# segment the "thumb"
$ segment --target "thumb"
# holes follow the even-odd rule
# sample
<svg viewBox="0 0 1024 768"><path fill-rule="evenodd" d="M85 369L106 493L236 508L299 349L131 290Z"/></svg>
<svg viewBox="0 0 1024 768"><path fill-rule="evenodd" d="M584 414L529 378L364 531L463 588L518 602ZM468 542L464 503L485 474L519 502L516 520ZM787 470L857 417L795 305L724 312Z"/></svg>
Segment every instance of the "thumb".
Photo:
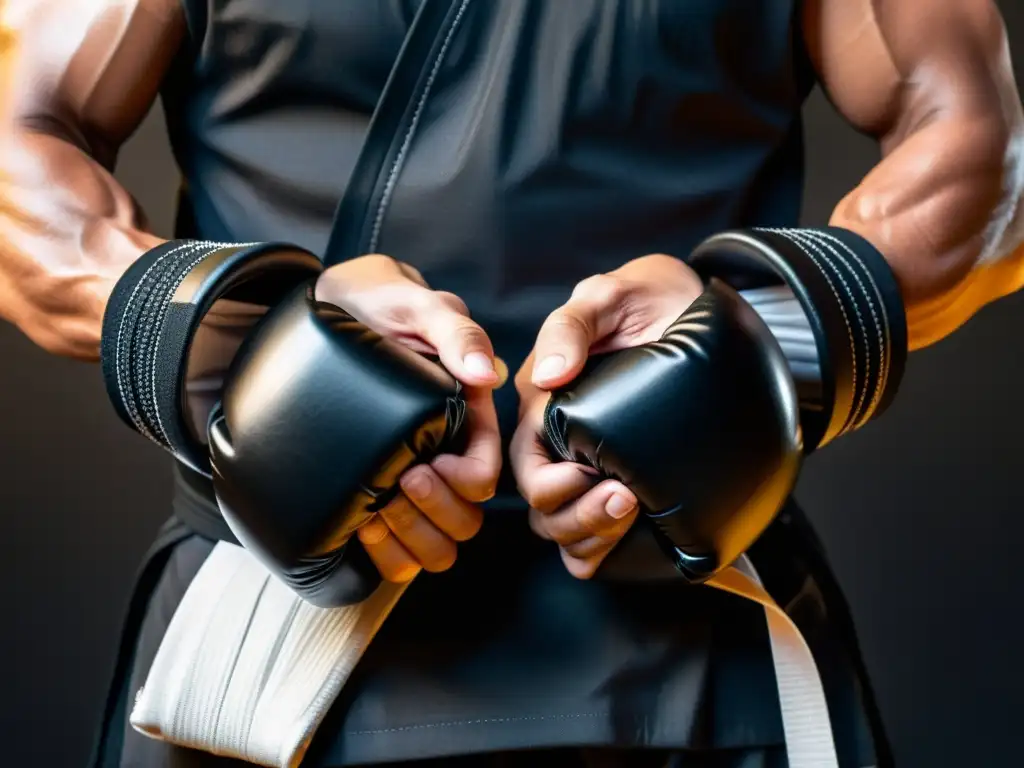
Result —
<svg viewBox="0 0 1024 768"><path fill-rule="evenodd" d="M548 317L542 326L534 346L534 364L531 377L534 385L542 389L549 390L569 383L580 373L588 357L591 347L616 330L620 313L618 303L582 292L574 297Z"/></svg>

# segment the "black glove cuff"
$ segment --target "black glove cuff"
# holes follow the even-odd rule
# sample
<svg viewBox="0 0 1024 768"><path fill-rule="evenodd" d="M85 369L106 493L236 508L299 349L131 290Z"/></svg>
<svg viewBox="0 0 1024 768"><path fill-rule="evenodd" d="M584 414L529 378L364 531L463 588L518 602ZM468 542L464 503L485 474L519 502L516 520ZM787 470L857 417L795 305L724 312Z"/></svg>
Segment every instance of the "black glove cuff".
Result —
<svg viewBox="0 0 1024 768"><path fill-rule="evenodd" d="M864 238L840 227L813 229L757 229L728 232L713 236L696 248L688 263L704 278L718 277L741 293L785 285L802 307L815 343L820 382L815 386L800 386L801 423L805 449L808 453L880 416L892 401L902 378L908 349L905 311L897 282L884 257Z"/></svg>
<svg viewBox="0 0 1024 768"><path fill-rule="evenodd" d="M299 283L314 279L323 269L317 256L294 245L275 243L237 244L187 240L169 241L143 254L117 282L104 314L101 343L101 365L108 396L120 419L131 428L169 451L181 462L208 477L210 472L204 434L199 434L189 418L186 385L189 352L196 334L216 301L227 298L269 308Z"/></svg>

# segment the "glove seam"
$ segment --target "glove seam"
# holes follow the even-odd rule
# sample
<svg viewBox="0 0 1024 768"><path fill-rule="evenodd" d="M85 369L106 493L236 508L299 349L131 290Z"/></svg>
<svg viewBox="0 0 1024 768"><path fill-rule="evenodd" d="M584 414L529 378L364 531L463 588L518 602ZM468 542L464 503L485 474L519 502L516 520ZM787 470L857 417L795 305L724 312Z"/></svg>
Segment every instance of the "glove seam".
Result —
<svg viewBox="0 0 1024 768"><path fill-rule="evenodd" d="M862 269L874 292L874 298L878 301L880 318L875 314L871 299L865 292L879 336L879 340L881 347L879 351L879 363L881 370L878 383L869 409L854 427L858 428L868 421L877 408L878 404L887 385L891 366L892 344L889 320L881 292L870 270L854 249L840 239L826 232L816 230L814 235L845 249L850 256Z"/></svg>
<svg viewBox="0 0 1024 768"><path fill-rule="evenodd" d="M831 250L836 259L843 262L863 290L863 285L852 268L832 249L828 246L814 241L813 237L804 234L807 230L788 229L781 232L806 253L810 257L818 263L811 251L812 249L821 260L818 268L824 272L827 266L842 284L856 318L864 345L864 364L862 374L863 381L859 391L854 383L856 398L841 430L841 434L854 427L859 417L867 408L872 368L871 346L868 337L868 325L856 301L854 292L838 267L822 249ZM857 349L855 345L851 350L853 359L856 359Z"/></svg>

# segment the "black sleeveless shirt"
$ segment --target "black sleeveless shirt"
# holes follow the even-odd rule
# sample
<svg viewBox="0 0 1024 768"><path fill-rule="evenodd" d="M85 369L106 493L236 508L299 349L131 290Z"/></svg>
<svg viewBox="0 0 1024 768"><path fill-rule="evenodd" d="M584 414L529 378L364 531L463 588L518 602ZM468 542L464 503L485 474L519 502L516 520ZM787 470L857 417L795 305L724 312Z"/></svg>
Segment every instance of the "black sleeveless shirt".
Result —
<svg viewBox="0 0 1024 768"><path fill-rule="evenodd" d="M461 295L514 372L525 357L544 317L566 299L577 281L655 251L684 257L697 242L722 228L796 225L803 179L800 109L811 85L801 46L797 0L183 0L191 34L163 93L173 150L185 178L178 235L230 241L287 240L326 255L333 214L346 193L342 236L330 242L332 259L380 251L417 266L433 287ZM661 746L696 749L759 749L783 743L764 617L759 607L708 589L579 583L564 572L556 551L528 534L522 502L506 478L479 537L463 547L453 571L418 579L378 636L318 739L316 764L335 765L547 745ZM859 724L841 736L848 765L868 765L872 747ZM176 505L211 505L201 483L190 477L179 488ZM512 435L516 406L513 386L497 394L503 435Z"/></svg>

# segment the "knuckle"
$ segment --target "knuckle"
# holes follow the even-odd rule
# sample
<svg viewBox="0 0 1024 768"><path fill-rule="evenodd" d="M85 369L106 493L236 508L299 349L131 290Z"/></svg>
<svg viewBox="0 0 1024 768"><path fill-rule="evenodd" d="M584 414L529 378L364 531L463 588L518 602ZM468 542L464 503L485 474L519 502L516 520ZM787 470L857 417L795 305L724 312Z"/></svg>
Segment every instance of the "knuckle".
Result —
<svg viewBox="0 0 1024 768"><path fill-rule="evenodd" d="M469 316L469 310L467 305L460 297L453 293L446 291L437 291L434 296L447 308L459 314Z"/></svg>
<svg viewBox="0 0 1024 768"><path fill-rule="evenodd" d="M542 513L548 510L547 495L537 488L530 486L529 483L519 483L519 492L530 508Z"/></svg>
<svg viewBox="0 0 1024 768"><path fill-rule="evenodd" d="M575 558L563 549L561 550L563 563L567 571L575 578L581 580L590 580L596 572L598 564L594 558L587 559Z"/></svg>
<svg viewBox="0 0 1024 768"><path fill-rule="evenodd" d="M528 514L528 522L531 529L536 535L545 540L552 540L547 528L547 521L545 516L539 511L531 507Z"/></svg>
<svg viewBox="0 0 1024 768"><path fill-rule="evenodd" d="M379 545L390 535L388 526L377 518L373 518L368 522L358 529L358 537L364 546L371 547Z"/></svg>
<svg viewBox="0 0 1024 768"><path fill-rule="evenodd" d="M385 270L393 272L397 274L401 273L401 263L396 259L390 255L379 253L372 253L353 260L349 263L354 265L358 263L358 267L364 267L376 270ZM344 266L345 262L335 266L334 269Z"/></svg>
<svg viewBox="0 0 1024 768"><path fill-rule="evenodd" d="M615 304L623 295L626 289L624 283L620 278L606 274L600 274L589 277L577 284L572 293L572 298L583 300L601 305Z"/></svg>
<svg viewBox="0 0 1024 768"><path fill-rule="evenodd" d="M578 541L578 532L564 529L556 529L551 531L551 539L561 546L568 549Z"/></svg>
<svg viewBox="0 0 1024 768"><path fill-rule="evenodd" d="M381 513L389 528L397 533L407 533L416 527L421 513L409 503L398 503L387 506Z"/></svg>
<svg viewBox="0 0 1024 768"><path fill-rule="evenodd" d="M574 558L580 560L584 560L600 555L604 548L604 544L595 543L594 538L589 538L582 541L571 544L565 547L567 553Z"/></svg>

